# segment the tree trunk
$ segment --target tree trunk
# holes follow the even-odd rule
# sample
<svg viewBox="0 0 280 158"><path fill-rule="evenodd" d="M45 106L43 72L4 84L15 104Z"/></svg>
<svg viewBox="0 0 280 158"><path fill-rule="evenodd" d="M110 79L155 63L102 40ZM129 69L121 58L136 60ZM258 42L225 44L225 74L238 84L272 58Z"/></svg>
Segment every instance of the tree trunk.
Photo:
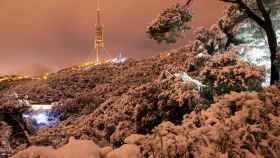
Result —
<svg viewBox="0 0 280 158"><path fill-rule="evenodd" d="M279 80L279 73L277 69L277 68L274 63L275 63L277 50L277 37L273 27L273 25L269 16L268 18L267 16L266 21L266 27L265 29L267 36L269 47L271 54L271 58L270 56L271 62L271 85L275 83L275 82Z"/></svg>
<svg viewBox="0 0 280 158"><path fill-rule="evenodd" d="M275 83L275 82L279 80L279 74L277 68L275 64L276 57L278 44L277 42L277 38L276 33L273 27L272 21L270 16L271 12L271 10L266 10L263 0L256 0L257 5L259 9L263 16L263 20L258 17L256 18L261 27L266 31L269 47L271 54L270 61L271 59L271 85ZM243 2L241 0L239 1ZM254 16L256 16L255 14Z"/></svg>

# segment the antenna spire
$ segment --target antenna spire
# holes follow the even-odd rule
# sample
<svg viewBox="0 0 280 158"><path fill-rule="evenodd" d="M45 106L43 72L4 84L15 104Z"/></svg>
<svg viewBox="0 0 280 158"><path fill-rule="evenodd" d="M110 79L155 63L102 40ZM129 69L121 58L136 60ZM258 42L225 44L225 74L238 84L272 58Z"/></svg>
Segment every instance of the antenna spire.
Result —
<svg viewBox="0 0 280 158"><path fill-rule="evenodd" d="M97 0L97 10L100 10L100 0Z"/></svg>
<svg viewBox="0 0 280 158"><path fill-rule="evenodd" d="M97 0L97 18L96 29L95 44L96 60L96 64L100 64L101 62L100 56L102 52L102 51L104 48L104 38L103 36L104 32L103 27L101 23L101 13L100 4L100 0Z"/></svg>
<svg viewBox="0 0 280 158"><path fill-rule="evenodd" d="M97 24L98 26L101 25L101 13L100 4L100 0L97 0Z"/></svg>

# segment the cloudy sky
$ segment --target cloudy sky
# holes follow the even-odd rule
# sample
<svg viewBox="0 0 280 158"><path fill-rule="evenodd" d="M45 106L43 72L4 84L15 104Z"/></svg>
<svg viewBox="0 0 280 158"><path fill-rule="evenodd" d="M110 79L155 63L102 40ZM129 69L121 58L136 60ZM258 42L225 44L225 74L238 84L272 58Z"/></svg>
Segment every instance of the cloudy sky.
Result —
<svg viewBox="0 0 280 158"><path fill-rule="evenodd" d="M0 0L0 7L0 75L17 73L32 74L44 71L54 71L72 65L86 61L90 56L93 47L95 15L96 5L96 0ZM145 33L145 28L150 21L157 15L159 11L173 4L175 0L102 0L103 23L105 27L105 32L106 48L113 57L121 51L127 56L137 58L141 58L157 54L161 51L182 45L192 38L192 34L190 33L176 45L167 46L163 44L159 44L149 39ZM192 7L194 14L193 27L202 26L209 26L216 21L223 12L224 7L222 3L217 0L196 0Z"/></svg>

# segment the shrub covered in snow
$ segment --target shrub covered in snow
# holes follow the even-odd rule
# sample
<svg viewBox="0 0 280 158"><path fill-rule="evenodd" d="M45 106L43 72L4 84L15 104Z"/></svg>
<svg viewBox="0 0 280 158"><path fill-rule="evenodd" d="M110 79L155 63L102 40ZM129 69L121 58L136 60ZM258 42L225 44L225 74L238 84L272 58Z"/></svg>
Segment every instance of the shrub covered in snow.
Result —
<svg viewBox="0 0 280 158"><path fill-rule="evenodd" d="M147 156L148 157L168 157L172 158L181 157L200 157L204 158L217 157L267 157L277 158L280 153L280 142L279 135L280 125L279 116L280 112L279 105L279 96L280 88L278 83L278 86L273 86L259 93L242 92L240 93L233 92L230 94L217 98L215 103L211 105L207 111L193 112L189 115L186 115L182 125L177 126L169 122L164 122L154 129L152 134L142 141L142 149Z"/></svg>
<svg viewBox="0 0 280 158"><path fill-rule="evenodd" d="M225 93L229 93L231 91L241 92L242 91L257 91L263 88L261 86L264 80L264 69L255 65L250 64L242 61L238 58L238 55L234 52L227 52L227 53L215 55L201 73L202 79L204 84L209 86L213 88L213 90L216 95L220 95Z"/></svg>
<svg viewBox="0 0 280 158"><path fill-rule="evenodd" d="M195 33L195 40L194 42L191 50L199 54L199 53L210 54L212 55L217 52L221 52L225 50L225 46L227 41L226 33L225 35L222 31L218 26L214 25L209 29L202 27L197 29Z"/></svg>
<svg viewBox="0 0 280 158"><path fill-rule="evenodd" d="M138 93L136 97L142 97L142 103L136 106L135 115L134 115L136 123L136 131L140 133L148 133L153 127L157 125L164 120L168 120L176 124L181 123L179 122L183 119L183 115L192 111L198 105L200 101L199 92L195 89L195 85L190 82L189 84L179 83L171 83L175 81L170 80L166 80L159 84L156 83L151 85L147 84L142 87L138 87L143 90L137 89L142 93Z"/></svg>

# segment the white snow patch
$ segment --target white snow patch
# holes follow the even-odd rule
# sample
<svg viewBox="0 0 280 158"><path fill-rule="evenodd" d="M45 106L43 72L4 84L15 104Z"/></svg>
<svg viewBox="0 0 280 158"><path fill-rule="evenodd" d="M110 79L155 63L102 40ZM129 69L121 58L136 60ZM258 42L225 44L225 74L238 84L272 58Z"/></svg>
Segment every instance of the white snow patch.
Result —
<svg viewBox="0 0 280 158"><path fill-rule="evenodd" d="M54 105L55 104L30 104L29 101L25 100L23 101L29 104L26 105L29 105L30 109L29 111L23 114L23 116L28 122L28 120L31 121L34 126L38 127L47 126L51 126L55 124L58 120L54 117L52 116L51 111Z"/></svg>
<svg viewBox="0 0 280 158"><path fill-rule="evenodd" d="M111 60L112 63L117 64L123 64L127 59L127 58L122 56L122 53L120 53L117 57Z"/></svg>
<svg viewBox="0 0 280 158"><path fill-rule="evenodd" d="M205 87L204 83L203 85L199 80L194 79L191 77L185 72L179 72L181 73L176 73L174 76L181 78L183 82L190 82L194 83L197 87L200 92L204 86Z"/></svg>
<svg viewBox="0 0 280 158"><path fill-rule="evenodd" d="M32 110L36 111L43 110L51 110L53 106L53 104L48 105L46 104L35 104L31 105Z"/></svg>
<svg viewBox="0 0 280 158"><path fill-rule="evenodd" d="M195 56L198 58L207 57L208 55L204 53L200 53Z"/></svg>

